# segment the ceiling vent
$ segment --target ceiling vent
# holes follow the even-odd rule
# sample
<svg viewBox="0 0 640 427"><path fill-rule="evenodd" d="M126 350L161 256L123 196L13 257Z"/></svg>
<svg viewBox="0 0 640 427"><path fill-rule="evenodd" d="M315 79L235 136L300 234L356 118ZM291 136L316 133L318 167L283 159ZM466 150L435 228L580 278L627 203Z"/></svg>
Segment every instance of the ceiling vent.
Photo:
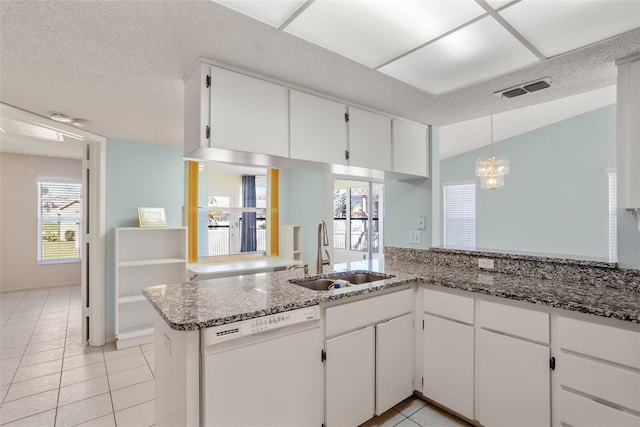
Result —
<svg viewBox="0 0 640 427"><path fill-rule="evenodd" d="M507 98L511 98L523 95L550 87L552 82L551 78L547 77L542 78L542 79L522 84L509 88L494 92L494 95Z"/></svg>

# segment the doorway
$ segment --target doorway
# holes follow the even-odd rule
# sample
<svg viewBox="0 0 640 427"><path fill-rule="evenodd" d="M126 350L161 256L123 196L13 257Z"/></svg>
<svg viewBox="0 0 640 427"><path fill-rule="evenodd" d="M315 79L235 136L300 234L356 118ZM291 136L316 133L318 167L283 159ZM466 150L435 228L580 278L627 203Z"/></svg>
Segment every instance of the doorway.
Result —
<svg viewBox="0 0 640 427"><path fill-rule="evenodd" d="M363 181L334 178L333 210L334 216L333 221L334 263L341 263L381 258L383 251L384 184L372 181Z"/></svg>
<svg viewBox="0 0 640 427"><path fill-rule="evenodd" d="M46 158L75 159L81 170L77 177L82 189L78 203L81 207L78 235L67 230L51 234L48 238L52 239L57 238L63 240L68 247L78 245L78 253L81 259L78 281L81 285L82 307L80 311L82 318L82 342L92 346L102 346L105 342L105 271L104 176L106 153L106 138L3 104L0 104L0 133L2 137L1 152ZM43 228L33 224L34 228L50 232L51 225L46 220ZM39 188L35 188L33 192L34 198ZM30 194L32 190L28 189L24 192ZM66 208L73 207L77 204L73 203ZM41 240L37 248L42 249ZM36 259L35 251L32 259Z"/></svg>

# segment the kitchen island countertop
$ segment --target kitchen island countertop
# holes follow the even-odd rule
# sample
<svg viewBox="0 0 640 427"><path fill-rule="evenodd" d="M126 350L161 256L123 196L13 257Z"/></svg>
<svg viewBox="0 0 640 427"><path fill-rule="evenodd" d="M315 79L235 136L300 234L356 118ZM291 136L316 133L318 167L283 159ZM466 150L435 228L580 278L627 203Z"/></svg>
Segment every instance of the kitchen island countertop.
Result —
<svg viewBox="0 0 640 427"><path fill-rule="evenodd" d="M640 291L624 286L585 282L576 283L488 272L476 269L464 269L421 263L390 260L355 263L351 266L351 270L379 271L396 277L376 282L323 292L314 291L288 282L302 277L299 269L291 271L280 271L149 287L144 290L144 295L173 330L194 330L263 316L381 291L417 282L545 306L573 311L640 324Z"/></svg>

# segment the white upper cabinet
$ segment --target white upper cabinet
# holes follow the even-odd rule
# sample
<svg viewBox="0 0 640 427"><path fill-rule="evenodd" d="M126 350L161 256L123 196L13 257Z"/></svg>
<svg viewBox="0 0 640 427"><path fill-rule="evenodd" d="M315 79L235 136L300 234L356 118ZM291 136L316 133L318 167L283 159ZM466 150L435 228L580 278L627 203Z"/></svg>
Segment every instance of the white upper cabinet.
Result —
<svg viewBox="0 0 640 427"><path fill-rule="evenodd" d="M617 206L620 209L635 209L640 208L640 120L637 120L640 116L640 54L635 54L628 58L624 58L618 62L617 97Z"/></svg>
<svg viewBox="0 0 640 427"><path fill-rule="evenodd" d="M203 147L209 147L209 140L207 136L206 130L210 123L209 108L209 89L207 82L210 78L210 65L199 63L197 67L191 72L185 80L184 85L184 155L187 156L199 149Z"/></svg>
<svg viewBox="0 0 640 427"><path fill-rule="evenodd" d="M382 115L374 113L354 107L350 106L348 108L349 119L348 124L349 150L350 154L349 159L349 165L385 171L391 171L391 119Z"/></svg>
<svg viewBox="0 0 640 427"><path fill-rule="evenodd" d="M347 149L347 136L346 105L337 102L291 89L290 94L290 152L291 158L325 163L347 165L348 163L345 153Z"/></svg>
<svg viewBox="0 0 640 427"><path fill-rule="evenodd" d="M334 100L300 91L270 80L205 63L199 63L184 81L185 98L184 119L184 155L188 158L244 163L270 167L276 165L282 166L282 159L304 160L331 165L353 166L353 174L361 173L357 168L396 173L408 177L428 177L429 154L428 150L427 127L369 111Z"/></svg>
<svg viewBox="0 0 640 427"><path fill-rule="evenodd" d="M256 153L284 157L288 157L289 134L288 121L288 88L254 77L206 64L200 63L185 80L184 139L184 155L198 158L207 158L200 149L217 148L241 152Z"/></svg>
<svg viewBox="0 0 640 427"><path fill-rule="evenodd" d="M413 123L400 120L394 119L392 129L393 161L393 172L424 177L429 177L429 155L428 150L427 127Z"/></svg>
<svg viewBox="0 0 640 427"><path fill-rule="evenodd" d="M288 88L242 74L215 67L211 67L211 126L210 147L285 157L288 156Z"/></svg>

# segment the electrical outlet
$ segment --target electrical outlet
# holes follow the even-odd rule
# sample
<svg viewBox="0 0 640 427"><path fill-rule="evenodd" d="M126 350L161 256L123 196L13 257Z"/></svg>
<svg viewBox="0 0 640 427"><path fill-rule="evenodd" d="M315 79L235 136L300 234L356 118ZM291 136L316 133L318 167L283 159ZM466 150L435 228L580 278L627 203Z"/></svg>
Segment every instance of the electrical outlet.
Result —
<svg viewBox="0 0 640 427"><path fill-rule="evenodd" d="M409 243L415 244L419 244L420 242L420 231L417 231L413 230L409 232Z"/></svg>
<svg viewBox="0 0 640 427"><path fill-rule="evenodd" d="M425 223L426 221L425 216L418 216L417 221L417 229L420 230L424 230L425 228Z"/></svg>
<svg viewBox="0 0 640 427"><path fill-rule="evenodd" d="M479 258L478 261L478 267L482 269L494 269L494 260L492 259Z"/></svg>

